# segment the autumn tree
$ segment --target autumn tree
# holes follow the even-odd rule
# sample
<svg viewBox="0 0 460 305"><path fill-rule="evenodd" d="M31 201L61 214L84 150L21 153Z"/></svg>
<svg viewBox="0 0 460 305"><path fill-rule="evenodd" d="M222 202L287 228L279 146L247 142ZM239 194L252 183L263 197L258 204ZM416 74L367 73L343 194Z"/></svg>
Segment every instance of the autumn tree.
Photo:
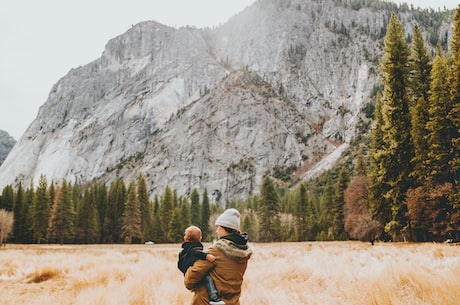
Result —
<svg viewBox="0 0 460 305"><path fill-rule="evenodd" d="M368 203L368 186L369 184L367 176L363 175L359 175L354 177L353 177L344 193L345 209L344 228L345 230L351 238L355 238L361 241L369 241L372 245L383 229L382 228L379 222L373 219L369 210Z"/></svg>
<svg viewBox="0 0 460 305"><path fill-rule="evenodd" d="M14 219L14 213L10 211L8 211L4 209L0 209L0 247L3 246L13 229Z"/></svg>
<svg viewBox="0 0 460 305"><path fill-rule="evenodd" d="M429 182L419 187L408 191L406 202L408 209L407 215L411 223L411 227L415 234L414 240L419 241L441 241L445 240L447 235L455 229L449 219L449 215L452 211L452 206L449 202L449 195L452 191L452 184L448 183L440 184L433 184Z"/></svg>

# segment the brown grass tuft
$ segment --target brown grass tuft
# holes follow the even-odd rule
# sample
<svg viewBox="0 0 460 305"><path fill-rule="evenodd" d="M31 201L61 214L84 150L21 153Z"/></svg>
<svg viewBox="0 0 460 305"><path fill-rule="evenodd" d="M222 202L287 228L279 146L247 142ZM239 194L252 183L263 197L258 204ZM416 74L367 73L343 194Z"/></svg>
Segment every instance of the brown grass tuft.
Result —
<svg viewBox="0 0 460 305"><path fill-rule="evenodd" d="M60 276L61 274L60 270L54 268L46 267L32 273L28 278L30 278L29 279L27 283L40 283L51 279Z"/></svg>

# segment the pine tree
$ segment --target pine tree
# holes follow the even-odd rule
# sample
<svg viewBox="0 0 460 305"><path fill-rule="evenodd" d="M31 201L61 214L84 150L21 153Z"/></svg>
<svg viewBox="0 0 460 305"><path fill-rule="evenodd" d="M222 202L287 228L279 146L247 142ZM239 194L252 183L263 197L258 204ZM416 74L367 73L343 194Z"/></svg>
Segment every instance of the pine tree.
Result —
<svg viewBox="0 0 460 305"><path fill-rule="evenodd" d="M386 166L387 162L388 154L385 153L385 144L383 140L383 119L381 109L382 107L381 96L378 96L376 104L374 126L371 132L370 162L371 168L369 174L370 178L369 195L369 202L372 218L376 220L383 225L391 221L391 209L390 200L384 196L388 191L390 187L388 181L389 180L388 173Z"/></svg>
<svg viewBox="0 0 460 305"><path fill-rule="evenodd" d="M211 213L210 210L210 206L208 194L207 189L205 189L203 193L202 203L201 208L201 228L204 242L205 241L210 241L209 234L210 236L210 230L209 221Z"/></svg>
<svg viewBox="0 0 460 305"><path fill-rule="evenodd" d="M79 207L77 215L77 221L76 238L78 242L87 244L92 243L97 243L100 238L100 232L98 211L96 207L97 185L90 185L84 190L84 194Z"/></svg>
<svg viewBox="0 0 460 305"><path fill-rule="evenodd" d="M128 244L135 243L139 243L142 239L142 230L141 226L142 218L140 204L137 196L136 187L133 181L129 185L128 190L127 199L125 203L122 219L121 237L124 242Z"/></svg>
<svg viewBox="0 0 460 305"><path fill-rule="evenodd" d="M297 241L304 241L308 240L308 223L309 217L308 212L308 201L306 189L304 184L301 184L298 189L297 196L297 202L296 206L297 206L296 220L297 226Z"/></svg>
<svg viewBox="0 0 460 305"><path fill-rule="evenodd" d="M337 237L333 235L332 224L334 216L333 206L333 202L335 191L335 189L332 178L329 175L328 177L321 196L320 203L321 217L320 217L322 224L322 240L331 240Z"/></svg>
<svg viewBox="0 0 460 305"><path fill-rule="evenodd" d="M35 193L35 189L33 183L33 181L31 181L29 187L26 189L25 194L25 200L24 209L25 219L23 235L23 243L32 243L34 242L33 219L34 207Z"/></svg>
<svg viewBox="0 0 460 305"><path fill-rule="evenodd" d="M344 224L344 193L346 188L349 181L349 173L347 168L343 167L340 171L338 177L332 204L331 212L332 216L332 232L335 239L345 239Z"/></svg>
<svg viewBox="0 0 460 305"><path fill-rule="evenodd" d="M445 57L438 54L433 60L432 80L430 90L430 106L428 110L429 114L429 119L426 125L428 132L427 139L429 147L428 157L426 161L429 170L426 179L432 183L438 183L442 184L446 180L447 176L450 171L450 166L449 164L451 148L451 121L446 118L451 109L449 89L447 82L448 70L447 61Z"/></svg>
<svg viewBox="0 0 460 305"><path fill-rule="evenodd" d="M24 237L24 232L27 230L25 226L26 224L26 218L25 199L25 195L23 187L21 182L20 182L17 189L15 197L14 214L14 222L13 233L14 241L18 243L23 243Z"/></svg>
<svg viewBox="0 0 460 305"><path fill-rule="evenodd" d="M451 137L451 157L449 161L451 168L451 180L454 185L454 190L452 198L452 201L457 212L456 212L451 215L459 215L458 209L460 209L460 6L458 6L454 15L453 22L453 30L452 39L450 44L452 57L451 61L449 77L449 81L451 96L452 107L449 112L448 117L453 127ZM457 222L452 222L459 224L457 217Z"/></svg>
<svg viewBox="0 0 460 305"><path fill-rule="evenodd" d="M430 53L426 45L421 31L419 25L414 26L411 48L410 63L410 78L409 76L410 91L412 102L416 103L422 96L426 102L429 96L431 67L431 58Z"/></svg>
<svg viewBox="0 0 460 305"><path fill-rule="evenodd" d="M171 219L173 211L173 194L169 186L166 186L164 193L161 200L160 214L161 216L161 229L163 234L163 238L162 236L164 242L171 242L171 240L169 240L169 223Z"/></svg>
<svg viewBox="0 0 460 305"><path fill-rule="evenodd" d="M72 196L72 189L65 179L64 179L60 188L57 189L53 205L50 216L47 238L50 242L57 242L61 244L73 242L75 235L75 214Z"/></svg>
<svg viewBox="0 0 460 305"><path fill-rule="evenodd" d="M179 242L183 241L183 232L181 224L181 220L180 209L181 208L177 207L173 210L170 221L168 225L168 240L172 242Z"/></svg>
<svg viewBox="0 0 460 305"><path fill-rule="evenodd" d="M147 190L147 187L144 175L141 174L138 179L137 187L137 191L141 212L141 226L143 234L143 241L152 239L151 232L152 223L153 217L153 213L152 208Z"/></svg>
<svg viewBox="0 0 460 305"><path fill-rule="evenodd" d="M108 193L107 210L106 215L104 219L103 232L104 237L105 235L105 241L110 243L114 242L116 243L120 242L123 210L126 199L126 187L123 179L119 178L110 184Z"/></svg>
<svg viewBox="0 0 460 305"><path fill-rule="evenodd" d="M48 189L46 177L42 174L39 179L39 184L36 190L35 195L33 200L33 204L31 213L32 219L32 225L34 238L37 240L38 244L46 237L50 212L50 197Z"/></svg>
<svg viewBox="0 0 460 305"><path fill-rule="evenodd" d="M429 150L427 140L428 130L425 128L429 118L428 109L429 94L431 78L431 58L428 50L425 44L420 28L416 25L414 29L412 45L410 82L412 103L411 110L411 136L414 149L414 156L412 160L413 167L413 171L411 175L414 178L416 186L422 184L428 172L426 165Z"/></svg>
<svg viewBox="0 0 460 305"><path fill-rule="evenodd" d="M272 180L268 176L264 176L260 190L259 205L258 213L259 219L259 232L260 240L266 242L280 241L281 224L280 221L280 212L279 197L277 193Z"/></svg>
<svg viewBox="0 0 460 305"><path fill-rule="evenodd" d="M384 57L381 64L383 89L381 104L383 146L373 153L383 155L378 158L387 162L381 165L385 168L385 172L379 174L379 180L373 181L379 183L375 187L384 189L383 197L387 200L391 207L391 221L386 224L386 230L393 234L393 238L398 238L400 233L407 226L407 219L405 215L407 209L404 203L406 191L414 184L410 176L412 172L410 161L413 157L413 148L411 144L410 132L411 128L409 108L409 98L408 94L409 88L409 59L410 51L404 37L404 30L402 25L393 12L391 16L384 42ZM374 199L380 200L374 195ZM371 192L376 190L372 187Z"/></svg>
<svg viewBox="0 0 460 305"><path fill-rule="evenodd" d="M12 185L8 184L3 189L1 197L1 202L0 209L3 209L10 212L13 211L14 205L14 190Z"/></svg>
<svg viewBox="0 0 460 305"><path fill-rule="evenodd" d="M191 204L191 224L199 226L201 223L201 213L199 193L197 189L195 188L194 187L190 196Z"/></svg>
<svg viewBox="0 0 460 305"><path fill-rule="evenodd" d="M153 214L152 235L152 239L153 241L162 242L164 234L161 226L162 226L161 220L159 199L157 194L154 195L153 206Z"/></svg>

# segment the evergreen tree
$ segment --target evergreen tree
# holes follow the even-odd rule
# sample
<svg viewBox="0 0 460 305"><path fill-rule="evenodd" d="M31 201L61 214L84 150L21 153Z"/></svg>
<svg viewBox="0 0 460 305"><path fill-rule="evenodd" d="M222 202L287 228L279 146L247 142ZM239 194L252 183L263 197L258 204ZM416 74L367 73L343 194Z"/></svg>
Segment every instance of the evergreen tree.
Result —
<svg viewBox="0 0 460 305"><path fill-rule="evenodd" d="M416 185L422 184L428 174L426 164L428 157L428 153L429 149L427 141L428 130L425 128L429 118L428 109L429 94L431 78L431 58L428 50L425 44L420 28L416 25L414 29L412 45L410 82L412 103L411 110L411 136L414 149L414 156L412 160L413 168L412 176Z"/></svg>
<svg viewBox="0 0 460 305"><path fill-rule="evenodd" d="M32 181L31 180L30 185L26 190L25 193L25 197L24 212L25 216L24 231L22 232L23 236L23 243L32 243L34 242L33 219L34 208L35 194L35 189Z"/></svg>
<svg viewBox="0 0 460 305"><path fill-rule="evenodd" d="M180 209L181 208L177 207L173 210L170 221L168 225L168 237L169 241L174 242L181 242L183 241L183 237L184 231L182 230L181 219Z"/></svg>
<svg viewBox="0 0 460 305"><path fill-rule="evenodd" d="M320 219L322 220L322 236L321 240L332 240L337 237L333 235L332 224L334 216L333 205L333 201L335 192L335 188L332 179L330 175L328 175L327 180L322 193L320 203L321 215Z"/></svg>
<svg viewBox="0 0 460 305"><path fill-rule="evenodd" d="M308 240L308 223L309 217L308 212L308 201L306 189L304 184L301 184L298 189L297 196L297 205L296 203L297 209L296 217L297 229L297 241L304 241Z"/></svg>
<svg viewBox="0 0 460 305"><path fill-rule="evenodd" d="M143 234L143 241L152 239L151 232L153 213L152 208L147 190L147 187L144 175L141 174L138 179L137 187L137 191L141 212L141 226Z"/></svg>
<svg viewBox="0 0 460 305"><path fill-rule="evenodd" d="M108 193L107 210L106 215L104 220L103 233L105 237L104 241L110 243L114 242L116 243L120 242L122 222L122 218L124 207L126 200L126 187L124 182L122 178L118 178L110 184Z"/></svg>
<svg viewBox="0 0 460 305"><path fill-rule="evenodd" d="M392 220L386 224L386 230L392 234L394 238L399 238L399 234L407 226L407 219L405 215L408 208L403 204L406 192L413 184L410 175L412 171L410 162L413 157L413 151L410 134L411 126L410 119L408 90L409 92L409 59L410 51L404 37L404 28L393 12L391 16L384 42L384 57L381 64L382 80L384 87L381 99L381 104L383 146L375 153L380 154L385 161L385 172L383 177L379 177L380 181L376 187L381 187L387 191L382 195L390 205Z"/></svg>
<svg viewBox="0 0 460 305"><path fill-rule="evenodd" d="M164 242L172 242L169 238L169 223L171 219L173 211L173 194L169 186L166 186L161 202L160 212L161 218L161 227L163 235L163 238L162 236Z"/></svg>
<svg viewBox="0 0 460 305"><path fill-rule="evenodd" d="M104 221L106 218L108 211L107 212L108 206L108 192L105 183L101 183L93 182L93 186L95 194L95 196L94 201L96 206L98 218L99 236L99 241L107 241L107 236L104 236L103 225L104 227Z"/></svg>
<svg viewBox="0 0 460 305"><path fill-rule="evenodd" d="M210 228L209 221L211 213L210 210L210 206L208 194L207 189L205 189L203 193L202 203L201 208L201 228L204 242L205 241L210 241Z"/></svg>
<svg viewBox="0 0 460 305"><path fill-rule="evenodd" d="M390 187L388 181L389 181L388 172L386 167L388 156L385 152L385 144L383 140L383 120L381 108L382 108L381 96L378 96L376 104L374 126L371 132L370 163L371 167L369 175L370 176L369 197L369 202L372 218L376 220L383 225L391 221L391 209L390 200L384 196L388 191Z"/></svg>
<svg viewBox="0 0 460 305"><path fill-rule="evenodd" d="M180 208L181 232L184 232L187 227L191 224L190 217L190 205L188 201L184 199L182 200L181 201Z"/></svg>
<svg viewBox="0 0 460 305"><path fill-rule="evenodd" d="M452 106L449 112L448 117L452 125L451 136L451 151L449 163L451 167L451 174L450 179L454 186L454 190L451 199L457 212L451 215L459 215L458 210L460 207L460 132L460 6L458 6L454 15L453 22L453 31L450 46L452 56L450 68L449 79ZM458 221L453 223L459 225Z"/></svg>
<svg viewBox="0 0 460 305"><path fill-rule="evenodd" d="M127 198L124 208L122 219L121 237L124 242L128 244L135 243L139 243L142 239L142 230L141 226L142 218L140 204L137 196L136 187L133 181L129 184Z"/></svg>
<svg viewBox="0 0 460 305"><path fill-rule="evenodd" d="M18 243L22 243L26 242L24 234L27 230L26 223L26 216L27 212L25 199L26 201L24 190L21 181L18 186L17 191L15 196L14 215L14 222L13 233L14 241Z"/></svg>
<svg viewBox="0 0 460 305"><path fill-rule="evenodd" d="M152 235L152 239L153 241L162 242L164 233L163 235L160 211L160 207L158 195L154 194L153 207L153 214Z"/></svg>
<svg viewBox="0 0 460 305"><path fill-rule="evenodd" d="M56 191L54 204L51 211L47 237L50 242L57 242L61 244L73 242L75 235L75 213L72 198L72 189L65 179L64 179L60 188Z"/></svg>
<svg viewBox="0 0 460 305"><path fill-rule="evenodd" d="M0 209L3 209L10 212L13 211L14 205L14 190L12 186L13 185L7 184L3 189L1 197L1 202Z"/></svg>
<svg viewBox="0 0 460 305"><path fill-rule="evenodd" d="M431 58L430 53L426 45L421 31L419 25L414 26L411 48L410 63L410 78L409 76L410 91L412 102L416 103L422 96L425 101L428 101L430 85L431 63Z"/></svg>
<svg viewBox="0 0 460 305"><path fill-rule="evenodd" d="M345 239L344 224L344 193L347 187L349 180L349 173L347 167L342 167L342 169L340 170L337 182L337 185L335 189L335 193L333 199L331 211L332 217L332 232L335 239Z"/></svg>
<svg viewBox="0 0 460 305"><path fill-rule="evenodd" d="M191 206L191 222L193 225L200 226L201 222L201 219L200 214L201 214L199 193L197 189L195 188L194 188L190 196Z"/></svg>
<svg viewBox="0 0 460 305"><path fill-rule="evenodd" d="M37 240L38 244L46 237L50 212L50 197L48 189L46 177L42 174L39 179L39 183L34 196L32 209L31 213L32 217L32 225L34 238Z"/></svg>
<svg viewBox="0 0 460 305"><path fill-rule="evenodd" d="M77 215L77 219L76 240L81 243L97 243L100 239L100 235L99 220L98 211L96 207L97 187L96 183L85 188L83 197L80 204Z"/></svg>
<svg viewBox="0 0 460 305"><path fill-rule="evenodd" d="M259 205L258 213L260 226L259 231L260 240L266 242L280 241L281 225L279 211L280 213L279 198L277 193L272 180L267 176L265 176L262 183L260 190Z"/></svg>
<svg viewBox="0 0 460 305"><path fill-rule="evenodd" d="M432 80L430 90L430 106L428 110L429 114L429 119L426 125L428 131L427 140L429 147L428 157L426 162L429 169L425 179L433 183L443 183L446 179L450 170L449 162L451 149L451 121L446 118L451 109L449 89L447 82L448 70L447 61L445 57L438 54L433 60Z"/></svg>

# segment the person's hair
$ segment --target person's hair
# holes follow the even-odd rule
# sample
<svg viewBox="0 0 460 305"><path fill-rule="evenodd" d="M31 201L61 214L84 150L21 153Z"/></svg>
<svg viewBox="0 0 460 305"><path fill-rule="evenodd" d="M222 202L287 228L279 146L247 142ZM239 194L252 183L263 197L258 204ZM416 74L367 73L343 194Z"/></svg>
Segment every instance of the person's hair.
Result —
<svg viewBox="0 0 460 305"><path fill-rule="evenodd" d="M195 226L189 226L185 231L185 240L191 242L197 242L201 241L202 235L201 230L199 227Z"/></svg>
<svg viewBox="0 0 460 305"><path fill-rule="evenodd" d="M221 226L228 234L235 233L241 234L240 233L240 231L235 229L230 228L222 226Z"/></svg>

